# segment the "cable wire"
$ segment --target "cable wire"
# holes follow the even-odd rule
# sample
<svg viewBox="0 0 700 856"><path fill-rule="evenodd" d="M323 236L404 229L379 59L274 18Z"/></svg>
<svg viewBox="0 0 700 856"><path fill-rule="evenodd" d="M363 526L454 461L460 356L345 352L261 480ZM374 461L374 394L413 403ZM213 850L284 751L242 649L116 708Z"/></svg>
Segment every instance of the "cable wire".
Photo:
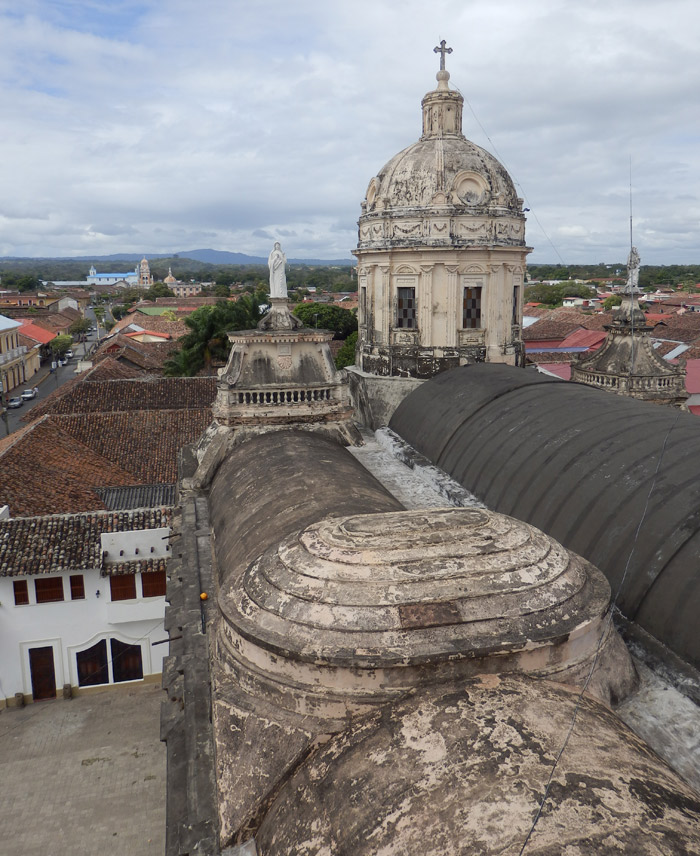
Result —
<svg viewBox="0 0 700 856"><path fill-rule="evenodd" d="M520 190L530 212L549 244L552 248L562 266L566 268L566 264L552 240L539 219L536 212L533 208L524 189L519 181L513 177L513 172L508 167L493 141L482 124L468 99L460 92L472 115L482 132L488 141L494 153L509 174L513 179L514 183Z"/></svg>

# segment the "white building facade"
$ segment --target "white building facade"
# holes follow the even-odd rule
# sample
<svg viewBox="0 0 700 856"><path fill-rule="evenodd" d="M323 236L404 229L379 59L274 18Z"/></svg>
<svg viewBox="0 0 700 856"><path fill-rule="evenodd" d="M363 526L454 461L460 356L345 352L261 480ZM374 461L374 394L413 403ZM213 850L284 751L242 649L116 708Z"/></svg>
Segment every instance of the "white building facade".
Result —
<svg viewBox="0 0 700 856"><path fill-rule="evenodd" d="M119 512L97 512L0 521L0 666L1 706L51 698L92 687L124 684L131 681L158 680L167 648L163 626L170 514L168 509L143 509Z"/></svg>

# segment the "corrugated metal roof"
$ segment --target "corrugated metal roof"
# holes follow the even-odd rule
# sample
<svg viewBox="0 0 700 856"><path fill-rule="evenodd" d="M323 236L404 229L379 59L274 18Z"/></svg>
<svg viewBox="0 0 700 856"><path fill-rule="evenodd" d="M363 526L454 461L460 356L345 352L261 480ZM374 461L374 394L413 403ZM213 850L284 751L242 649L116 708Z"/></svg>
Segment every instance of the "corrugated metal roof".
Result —
<svg viewBox="0 0 700 856"><path fill-rule="evenodd" d="M615 589L621 587L618 604L622 612L691 663L700 664L700 636L697 632L697 617L700 613L700 516L700 433L696 416L521 369L483 363L442 373L418 387L399 405L389 424L394 431L494 510L510 514L537 526L602 569Z"/></svg>
<svg viewBox="0 0 700 856"><path fill-rule="evenodd" d="M176 496L176 484L152 484L150 485L137 485L97 488L96 492L108 510L113 511L143 508L151 508L170 507L175 504Z"/></svg>
<svg viewBox="0 0 700 856"><path fill-rule="evenodd" d="M4 332L10 330L15 329L20 326L19 322L5 316L0 315L0 332Z"/></svg>

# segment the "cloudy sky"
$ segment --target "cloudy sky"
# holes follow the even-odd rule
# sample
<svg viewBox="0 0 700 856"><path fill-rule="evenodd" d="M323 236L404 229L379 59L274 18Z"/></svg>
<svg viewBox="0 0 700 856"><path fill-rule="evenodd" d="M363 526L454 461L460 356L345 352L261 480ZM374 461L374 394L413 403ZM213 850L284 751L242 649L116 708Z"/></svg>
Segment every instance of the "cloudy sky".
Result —
<svg viewBox="0 0 700 856"><path fill-rule="evenodd" d="M438 61L432 49L444 37L454 51L447 61L451 82L466 98L464 132L506 164L529 208L527 237L533 262L615 262L625 259L629 244L629 180L631 160L635 238L644 264L700 262L700 4L693 0L304 0L0 0L0 256L66 256L125 252L166 253L208 247L265 256L277 238L289 257L347 258L356 241L356 223L368 181L391 156L420 137L420 98L434 86Z"/></svg>

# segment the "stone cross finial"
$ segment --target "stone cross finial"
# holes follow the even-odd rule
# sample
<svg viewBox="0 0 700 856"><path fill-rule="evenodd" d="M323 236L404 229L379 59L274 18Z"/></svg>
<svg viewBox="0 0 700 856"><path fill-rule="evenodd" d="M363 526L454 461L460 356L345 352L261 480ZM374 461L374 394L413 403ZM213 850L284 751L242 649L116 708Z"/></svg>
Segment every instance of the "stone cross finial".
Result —
<svg viewBox="0 0 700 856"><path fill-rule="evenodd" d="M440 64L440 70L445 70L445 54L451 54L454 50L451 48L446 48L446 40L442 39L439 46L434 47L434 53L441 53Z"/></svg>

